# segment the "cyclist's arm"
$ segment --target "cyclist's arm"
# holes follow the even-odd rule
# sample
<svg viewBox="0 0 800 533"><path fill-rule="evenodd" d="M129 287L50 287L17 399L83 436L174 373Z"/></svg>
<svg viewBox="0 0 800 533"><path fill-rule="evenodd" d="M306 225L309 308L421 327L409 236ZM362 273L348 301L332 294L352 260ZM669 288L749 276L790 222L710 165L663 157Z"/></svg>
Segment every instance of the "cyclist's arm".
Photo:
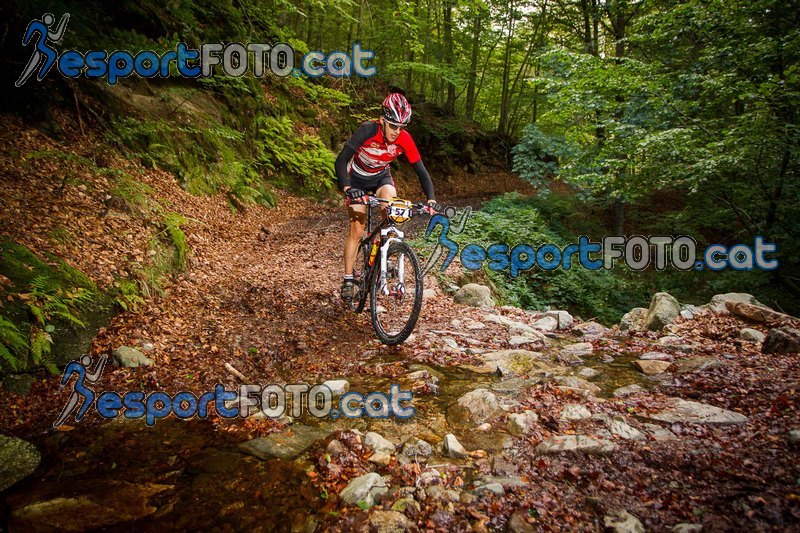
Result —
<svg viewBox="0 0 800 533"><path fill-rule="evenodd" d="M404 130L398 138L398 142L401 146L409 162L420 180L420 184L429 202L435 199L434 187L430 175L422 162L421 157L414 141L410 134Z"/></svg>
<svg viewBox="0 0 800 533"><path fill-rule="evenodd" d="M420 181L421 186L429 202L435 199L434 187L430 176L421 159L412 165L412 166Z"/></svg>
<svg viewBox="0 0 800 533"><path fill-rule="evenodd" d="M374 122L364 122L356 131L347 142L338 156L334 165L340 189L345 190L350 187L350 178L347 171L347 165L356 153L359 147L365 142L376 134L378 130L378 125Z"/></svg>
<svg viewBox="0 0 800 533"><path fill-rule="evenodd" d="M337 177L339 188L345 191L350 185L350 178L347 171L347 167L348 163L355 154L355 151L346 144L338 156L334 165Z"/></svg>

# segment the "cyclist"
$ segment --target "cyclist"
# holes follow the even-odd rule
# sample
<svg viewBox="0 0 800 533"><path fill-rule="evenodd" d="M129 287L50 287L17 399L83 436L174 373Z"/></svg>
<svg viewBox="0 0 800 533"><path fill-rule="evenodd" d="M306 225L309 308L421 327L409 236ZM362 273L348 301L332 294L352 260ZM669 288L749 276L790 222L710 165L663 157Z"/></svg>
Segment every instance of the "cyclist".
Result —
<svg viewBox="0 0 800 533"><path fill-rule="evenodd" d="M433 183L410 134L405 129L410 121L413 110L402 92L396 90L386 97L382 105L382 115L379 120L364 122L350 138L336 159L335 166L339 186L345 194L350 226L344 249L344 278L341 288L341 298L346 301L352 301L354 293L353 269L358 247L366 221L366 194L371 193L381 198L390 199L397 196L389 165L399 155L404 154L417 175L430 207L437 211Z"/></svg>

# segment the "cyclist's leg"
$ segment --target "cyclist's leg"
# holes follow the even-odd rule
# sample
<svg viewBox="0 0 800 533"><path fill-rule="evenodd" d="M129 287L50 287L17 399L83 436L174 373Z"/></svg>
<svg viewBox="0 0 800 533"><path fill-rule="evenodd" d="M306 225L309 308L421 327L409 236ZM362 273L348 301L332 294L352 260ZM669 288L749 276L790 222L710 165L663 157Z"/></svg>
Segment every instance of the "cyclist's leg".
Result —
<svg viewBox="0 0 800 533"><path fill-rule="evenodd" d="M346 206L348 214L349 227L344 246L344 266L345 276L351 276L353 273L353 269L359 243L362 237L366 222L367 206L362 204L357 204L351 205L348 200ZM363 190L368 193L374 193L374 188L371 183L362 179L354 174L350 174L351 180L351 186Z"/></svg>
<svg viewBox="0 0 800 533"><path fill-rule="evenodd" d="M380 198L390 200L397 196L397 192L390 174L380 179L376 194ZM384 219L384 221L386 217L386 212L384 208L381 212Z"/></svg>
<svg viewBox="0 0 800 533"><path fill-rule="evenodd" d="M345 241L344 252L344 263L345 275L352 275L356 255L359 243L362 237L366 220L367 205L347 205L349 224L349 230Z"/></svg>

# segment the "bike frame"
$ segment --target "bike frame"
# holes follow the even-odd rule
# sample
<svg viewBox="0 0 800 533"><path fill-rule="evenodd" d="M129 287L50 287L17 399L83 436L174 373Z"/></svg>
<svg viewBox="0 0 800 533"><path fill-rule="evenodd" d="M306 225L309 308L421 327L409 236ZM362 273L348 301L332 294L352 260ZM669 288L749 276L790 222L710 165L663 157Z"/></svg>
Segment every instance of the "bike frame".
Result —
<svg viewBox="0 0 800 533"><path fill-rule="evenodd" d="M377 282L380 283L380 290L385 295L389 295L389 290L386 286L387 260L388 249L392 242L402 242L405 234L387 217L370 232L372 224L372 207L379 206L381 201L371 202L367 204L367 219L366 224L368 236L360 241L359 246L365 246L369 249L373 241L380 231L382 244L379 249L380 263L380 276ZM372 278L374 275L376 263L369 267L369 272L365 280L364 290L371 286ZM400 262L398 275L400 280L404 280L404 274L405 264ZM396 234L396 237L388 237L390 233Z"/></svg>

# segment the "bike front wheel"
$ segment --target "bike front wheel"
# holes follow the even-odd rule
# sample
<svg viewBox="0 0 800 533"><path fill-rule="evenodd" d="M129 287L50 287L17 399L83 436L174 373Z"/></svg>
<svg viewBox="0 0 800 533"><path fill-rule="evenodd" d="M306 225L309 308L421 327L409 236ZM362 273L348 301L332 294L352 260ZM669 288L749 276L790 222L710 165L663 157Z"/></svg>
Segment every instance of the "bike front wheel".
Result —
<svg viewBox="0 0 800 533"><path fill-rule="evenodd" d="M375 272L375 278L371 288L371 315L373 326L381 342L388 345L395 345L404 342L412 332L418 320L423 298L423 279L418 258L412 248L404 242L394 242L388 247L386 260L387 264L385 278L379 270ZM380 265L375 264L375 268L379 269Z"/></svg>

